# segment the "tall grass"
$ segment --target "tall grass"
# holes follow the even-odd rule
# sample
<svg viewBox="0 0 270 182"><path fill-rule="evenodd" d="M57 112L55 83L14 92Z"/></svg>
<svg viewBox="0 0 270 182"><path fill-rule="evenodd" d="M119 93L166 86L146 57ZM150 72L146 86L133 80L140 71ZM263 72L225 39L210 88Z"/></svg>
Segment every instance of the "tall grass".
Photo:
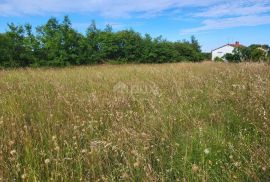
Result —
<svg viewBox="0 0 270 182"><path fill-rule="evenodd" d="M261 64L226 64L210 63L192 64L185 63L181 64L149 65L113 65L56 69L33 69L0 71L0 177L2 181L270 181L270 66Z"/></svg>

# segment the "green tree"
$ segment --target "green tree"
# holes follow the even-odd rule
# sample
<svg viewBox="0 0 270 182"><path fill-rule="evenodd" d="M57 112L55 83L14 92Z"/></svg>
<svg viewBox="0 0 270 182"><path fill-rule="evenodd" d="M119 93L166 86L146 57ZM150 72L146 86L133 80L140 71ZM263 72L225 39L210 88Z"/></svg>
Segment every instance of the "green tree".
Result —
<svg viewBox="0 0 270 182"><path fill-rule="evenodd" d="M103 56L100 53L101 46L98 40L98 38L100 34L101 31L97 28L95 21L93 20L89 27L87 28L86 35L85 49L88 51L85 55L87 58L87 63L101 63L104 61L102 60Z"/></svg>
<svg viewBox="0 0 270 182"><path fill-rule="evenodd" d="M145 63L151 63L155 61L153 60L157 60L157 53L153 50L155 49L154 46L153 40L150 34L145 34L145 35L142 39L142 49L140 62Z"/></svg>
<svg viewBox="0 0 270 182"><path fill-rule="evenodd" d="M40 50L40 55L39 60L40 58L40 64L45 66L49 65L52 66L56 66L65 65L61 57L61 36L60 25L56 18L50 18L46 24L41 26L37 27L37 38L40 44L41 52Z"/></svg>
<svg viewBox="0 0 270 182"><path fill-rule="evenodd" d="M104 63L113 60L118 62L127 63L133 62L150 63L161 63L172 62L189 61L196 62L204 59L198 40L193 35L190 41L183 41L171 42L161 37L153 38L148 34L144 36L133 30L125 30L114 32L111 26L107 25L103 31L97 28L94 20L87 29L85 36L72 28L72 23L67 15L61 23L55 18L51 18L43 25L36 28L35 32L32 31L32 27L29 23L24 26L16 26L13 24L9 24L9 30L5 33L0 34L0 65L8 67L44 66L59 66Z"/></svg>
<svg viewBox="0 0 270 182"><path fill-rule="evenodd" d="M0 66L7 67L12 66L12 57L12 53L10 47L11 49L11 40L7 35L6 33L2 33L1 35L0 33Z"/></svg>
<svg viewBox="0 0 270 182"><path fill-rule="evenodd" d="M23 67L30 66L32 63L34 59L32 53L33 50L26 44L25 46L25 41L26 43L27 39L25 36L25 31L23 26L17 26L12 23L13 24L8 24L8 31L4 34L2 34L1 39L1 52L2 56L1 57L2 61L1 62L2 66L9 67Z"/></svg>
<svg viewBox="0 0 270 182"><path fill-rule="evenodd" d="M140 34L132 30L122 30L124 31L117 32L116 35L116 42L119 48L118 54L118 58L126 61L127 60L131 62L135 62L139 60L140 60L141 56L142 48L142 39Z"/></svg>
<svg viewBox="0 0 270 182"><path fill-rule="evenodd" d="M223 58L229 62L231 62L238 63L242 61L242 60L241 56L242 58L241 50L239 48L235 48L233 51L233 53L229 53L225 54Z"/></svg>
<svg viewBox="0 0 270 182"><path fill-rule="evenodd" d="M256 48L257 49L253 49L251 52L251 57L252 61L257 62L265 61L267 57L266 52L260 49Z"/></svg>
<svg viewBox="0 0 270 182"><path fill-rule="evenodd" d="M185 41L179 41L174 43L174 46L177 52L177 56L178 62L181 61L185 61L198 62L202 60L203 60L203 56L201 52L194 48L194 45L189 42L184 40Z"/></svg>
<svg viewBox="0 0 270 182"><path fill-rule="evenodd" d="M82 38L83 40L83 36L77 32L72 28L72 25L70 20L68 16L65 16L64 19L63 23L60 25L61 41L60 48L61 46L61 55L60 55L62 59L66 64L77 65L81 64L81 61L79 53L80 53L80 42Z"/></svg>
<svg viewBox="0 0 270 182"><path fill-rule="evenodd" d="M83 36L77 32L72 28L70 19L66 16L61 24L54 18L49 19L46 24L37 28L38 40L41 46L41 54L44 58L39 58L45 60L40 63L43 65L61 66L70 65L77 65L81 64L80 54L81 43Z"/></svg>
<svg viewBox="0 0 270 182"><path fill-rule="evenodd" d="M191 44L195 51L197 52L201 52L201 45L200 47L198 40L194 37L196 36L191 36Z"/></svg>
<svg viewBox="0 0 270 182"><path fill-rule="evenodd" d="M38 63L39 47L38 41L37 40L32 31L32 26L29 24L27 24L23 27L25 27L25 36L24 41L23 43L25 48L25 52L27 55L29 61L29 65L33 66L34 65Z"/></svg>

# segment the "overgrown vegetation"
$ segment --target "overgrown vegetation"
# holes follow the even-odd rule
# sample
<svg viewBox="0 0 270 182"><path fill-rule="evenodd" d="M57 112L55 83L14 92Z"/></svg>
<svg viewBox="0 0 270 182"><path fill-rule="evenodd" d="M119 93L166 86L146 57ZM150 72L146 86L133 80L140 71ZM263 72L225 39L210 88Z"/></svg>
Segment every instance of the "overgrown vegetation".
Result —
<svg viewBox="0 0 270 182"><path fill-rule="evenodd" d="M224 57L224 59L230 62L238 63L241 62L266 62L270 63L270 47L267 45L258 45L254 44L247 47L241 47L235 48L232 54L231 53L227 53Z"/></svg>
<svg viewBox="0 0 270 182"><path fill-rule="evenodd" d="M147 33L144 37L139 33L132 30L126 30L114 32L109 24L104 30L97 29L94 20L87 30L85 36L72 28L71 22L67 16L66 16L61 24L54 18L49 19L45 25L37 27L35 32L32 31L32 27L29 23L24 26L19 26L12 24L8 24L8 32L0 34L0 66L5 67L25 67L56 66L77 65L94 64L110 62L121 63L161 63L187 61L197 62L203 60L204 56L201 52L201 48L195 37L191 37L191 41L182 40L184 41L171 42L166 40L161 37L153 38Z"/></svg>
<svg viewBox="0 0 270 182"><path fill-rule="evenodd" d="M4 70L0 72L0 178L5 181L218 181L270 181L270 66L262 64L234 64L208 63L194 64L182 63L180 64L148 65L114 65L69 68L59 69L30 69Z"/></svg>

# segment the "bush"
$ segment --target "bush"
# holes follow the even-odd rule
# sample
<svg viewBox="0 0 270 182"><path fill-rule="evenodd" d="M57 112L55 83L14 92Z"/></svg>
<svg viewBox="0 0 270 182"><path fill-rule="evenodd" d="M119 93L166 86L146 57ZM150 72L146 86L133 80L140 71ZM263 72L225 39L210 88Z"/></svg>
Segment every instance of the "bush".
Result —
<svg viewBox="0 0 270 182"><path fill-rule="evenodd" d="M206 60L211 60L211 55L212 57L211 53L202 53L203 59Z"/></svg>
<svg viewBox="0 0 270 182"><path fill-rule="evenodd" d="M198 42L193 35L189 41L186 40L174 42L169 41L161 37L153 38L147 33L144 37L139 33L132 30L126 30L115 32L114 33L109 25L103 30L98 29L94 20L87 30L87 34L83 35L72 28L71 22L67 15L61 23L56 18L50 18L47 23L41 26L37 27L35 32L32 32L32 27L28 24L24 26L17 26L13 24L9 24L7 32L0 34L0 66L7 67L37 67L41 66L62 67L72 65L94 64L113 63L111 64L134 63L162 63L186 61L195 62L200 62L206 58L201 52L201 48Z"/></svg>
<svg viewBox="0 0 270 182"><path fill-rule="evenodd" d="M226 56L223 57L226 61L236 63L242 62L241 61L239 54L234 53L232 54L228 53L224 55Z"/></svg>
<svg viewBox="0 0 270 182"><path fill-rule="evenodd" d="M217 57L213 60L216 62L223 62L225 61L221 58Z"/></svg>

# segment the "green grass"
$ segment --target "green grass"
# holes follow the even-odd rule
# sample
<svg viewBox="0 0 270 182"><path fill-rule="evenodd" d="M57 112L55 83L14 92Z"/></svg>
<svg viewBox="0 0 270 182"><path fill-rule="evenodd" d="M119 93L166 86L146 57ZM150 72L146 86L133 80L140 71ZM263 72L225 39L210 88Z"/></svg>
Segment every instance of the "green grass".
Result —
<svg viewBox="0 0 270 182"><path fill-rule="evenodd" d="M270 66L262 64L235 64L207 63L193 64L184 63L180 64L148 65L112 65L55 69L0 70L0 181L139 181L270 181Z"/></svg>

